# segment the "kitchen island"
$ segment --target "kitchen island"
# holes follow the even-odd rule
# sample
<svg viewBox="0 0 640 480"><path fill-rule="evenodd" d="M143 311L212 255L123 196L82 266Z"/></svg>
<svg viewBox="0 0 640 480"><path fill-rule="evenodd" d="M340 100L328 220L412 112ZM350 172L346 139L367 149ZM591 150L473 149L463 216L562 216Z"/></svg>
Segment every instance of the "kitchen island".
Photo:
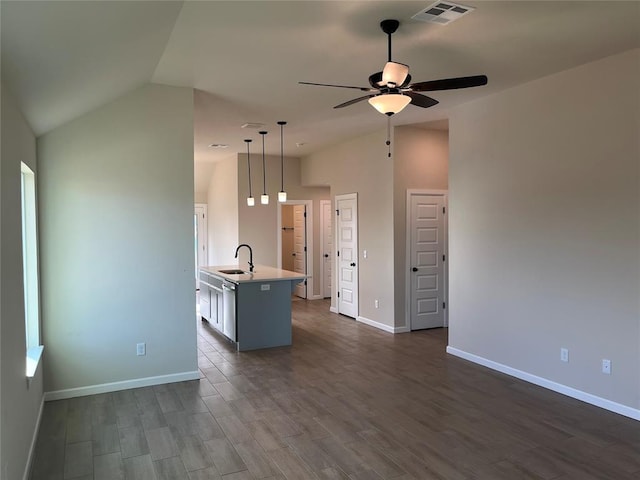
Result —
<svg viewBox="0 0 640 480"><path fill-rule="evenodd" d="M291 295L297 282L305 281L305 275L289 271L261 265L256 265L253 272L236 265L199 267L200 289L200 305L201 317L236 344L236 348L241 351L280 346L291 345Z"/></svg>

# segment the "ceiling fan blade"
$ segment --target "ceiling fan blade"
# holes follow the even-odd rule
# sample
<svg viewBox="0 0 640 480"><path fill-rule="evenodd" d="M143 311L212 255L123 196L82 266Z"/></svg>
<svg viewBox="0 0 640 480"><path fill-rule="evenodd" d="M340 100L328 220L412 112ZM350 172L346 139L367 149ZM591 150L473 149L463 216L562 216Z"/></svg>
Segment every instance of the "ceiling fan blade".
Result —
<svg viewBox="0 0 640 480"><path fill-rule="evenodd" d="M421 94L410 91L403 93L411 98L411 104L419 107L428 108L436 105L440 102L432 98Z"/></svg>
<svg viewBox="0 0 640 480"><path fill-rule="evenodd" d="M410 85L411 90L419 92L430 91L448 90L466 88L486 85L488 80L485 75L477 75L475 76L461 77L421 82Z"/></svg>
<svg viewBox="0 0 640 480"><path fill-rule="evenodd" d="M335 109L340 108L346 107L352 105L361 101L366 100L374 96L375 95L367 95L365 96L356 98L346 102L338 105L334 107Z"/></svg>
<svg viewBox="0 0 640 480"><path fill-rule="evenodd" d="M343 85L323 84L319 83L303 82L298 82L299 84L317 86L333 87L342 88L356 89L362 91L373 91L371 88L367 87L347 86Z"/></svg>

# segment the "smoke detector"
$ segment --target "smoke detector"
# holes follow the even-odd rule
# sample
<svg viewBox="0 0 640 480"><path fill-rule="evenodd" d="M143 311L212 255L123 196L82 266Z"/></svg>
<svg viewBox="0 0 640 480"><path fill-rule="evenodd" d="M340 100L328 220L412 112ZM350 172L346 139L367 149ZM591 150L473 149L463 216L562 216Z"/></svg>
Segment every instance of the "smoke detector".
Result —
<svg viewBox="0 0 640 480"><path fill-rule="evenodd" d="M450 23L469 13L476 9L474 8L450 2L437 2L422 10L410 18L417 20L444 25Z"/></svg>
<svg viewBox="0 0 640 480"><path fill-rule="evenodd" d="M227 144L217 143L213 143L208 145L210 148L223 149L228 148L229 145Z"/></svg>

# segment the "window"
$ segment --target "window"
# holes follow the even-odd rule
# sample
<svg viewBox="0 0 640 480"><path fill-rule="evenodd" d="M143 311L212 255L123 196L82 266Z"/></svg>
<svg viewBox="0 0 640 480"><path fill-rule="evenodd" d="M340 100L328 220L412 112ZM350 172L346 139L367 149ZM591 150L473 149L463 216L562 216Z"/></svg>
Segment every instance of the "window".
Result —
<svg viewBox="0 0 640 480"><path fill-rule="evenodd" d="M37 245L35 176L33 171L22 162L21 167L21 189L22 235L24 290L26 345L27 352L26 371L27 377L34 377L43 348L40 344L39 304L38 271L38 252Z"/></svg>

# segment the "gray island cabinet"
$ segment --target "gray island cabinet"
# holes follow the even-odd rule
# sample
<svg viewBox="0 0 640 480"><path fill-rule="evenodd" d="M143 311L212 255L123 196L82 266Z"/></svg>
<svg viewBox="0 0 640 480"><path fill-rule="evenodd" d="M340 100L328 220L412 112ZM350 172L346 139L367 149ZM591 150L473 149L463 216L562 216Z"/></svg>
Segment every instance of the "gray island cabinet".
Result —
<svg viewBox="0 0 640 480"><path fill-rule="evenodd" d="M291 297L295 284L306 279L303 274L260 265L255 265L255 271L251 272L236 265L230 266L208 266L199 268L200 290L200 311L202 319L207 321L217 330L236 344L236 348L241 351L288 345L292 343L291 324Z"/></svg>

